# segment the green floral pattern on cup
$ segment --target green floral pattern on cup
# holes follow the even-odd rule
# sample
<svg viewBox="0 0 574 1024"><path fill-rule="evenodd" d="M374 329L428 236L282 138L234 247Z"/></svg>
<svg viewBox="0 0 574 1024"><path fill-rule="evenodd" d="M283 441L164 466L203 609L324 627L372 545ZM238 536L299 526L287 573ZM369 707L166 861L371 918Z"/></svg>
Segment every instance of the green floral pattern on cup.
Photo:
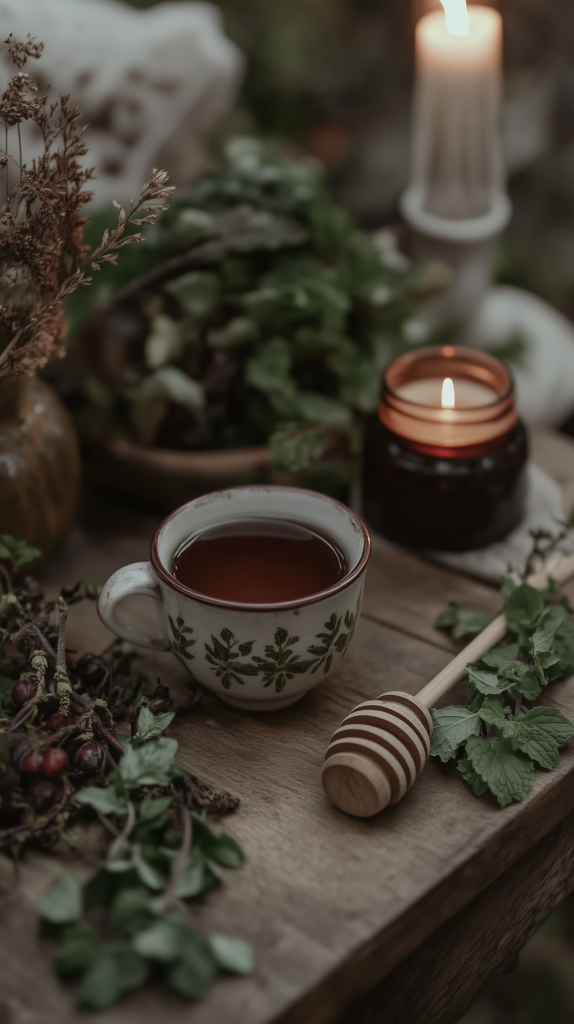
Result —
<svg viewBox="0 0 574 1024"><path fill-rule="evenodd" d="M288 681L298 674L304 674L312 668L314 660L300 661L300 655L293 653L292 645L298 643L300 638L296 636L289 636L288 631L283 628L277 628L274 638L275 644L265 646L265 658L253 656L253 660L257 665L264 678L264 688L274 684L276 692L281 692Z"/></svg>
<svg viewBox="0 0 574 1024"><path fill-rule="evenodd" d="M196 655L189 653L189 647L196 645L196 640L189 638L194 631L193 628L185 625L182 617L178 616L175 624L171 615L168 616L173 638L171 642L171 646L173 653L180 659L193 660Z"/></svg>
<svg viewBox="0 0 574 1024"><path fill-rule="evenodd" d="M205 643L206 657L207 662L215 668L216 677L221 679L224 688L229 689L233 681L243 685L242 675L247 676L255 676L259 675L259 669L252 664L238 661L240 656L245 657L251 653L254 641L246 642L239 644L232 631L228 629L222 629L219 639L211 635L212 647Z"/></svg>
<svg viewBox="0 0 574 1024"><path fill-rule="evenodd" d="M358 617L360 608L361 598L359 599L355 613L345 612L344 618L333 613L324 625L326 632L316 634L316 638L323 641L322 646L310 646L306 651L316 656L317 664L311 669L312 673L316 672L322 667L326 675L330 670L334 654L345 654L353 635ZM346 632L341 630L341 623L343 619Z"/></svg>
<svg viewBox="0 0 574 1024"><path fill-rule="evenodd" d="M206 661L212 666L225 689L230 689L233 682L244 686L243 676L263 676L263 688L274 686L276 693L281 692L290 679L308 672L315 673L322 669L324 675L330 671L334 654L344 656L351 641L359 617L362 601L361 592L354 612L347 611L341 617L333 613L324 625L324 631L314 635L322 644L307 646L305 654L312 655L311 659L301 660L301 653L295 653L294 648L300 641L299 636L289 635L289 631L282 627L277 628L274 635L274 644L264 645L265 658L253 654L250 662L239 660L250 656L255 641L239 642L231 630L225 627L217 637L211 634L211 645L204 643ZM195 657L187 649L197 641L188 637L194 632L193 627L185 626L182 618L178 617L175 625L170 615L169 622L173 634L172 649L177 656L189 660Z"/></svg>

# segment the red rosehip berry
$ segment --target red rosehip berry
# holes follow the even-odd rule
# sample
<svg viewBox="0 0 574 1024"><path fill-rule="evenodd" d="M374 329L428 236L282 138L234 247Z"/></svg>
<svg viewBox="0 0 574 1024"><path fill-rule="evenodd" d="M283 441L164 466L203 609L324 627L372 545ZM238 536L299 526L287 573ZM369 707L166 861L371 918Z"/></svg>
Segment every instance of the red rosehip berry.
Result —
<svg viewBox="0 0 574 1024"><path fill-rule="evenodd" d="M101 745L94 741L88 741L81 746L77 751L75 755L75 761L78 767L87 772L94 772L99 769L103 761L104 754Z"/></svg>
<svg viewBox="0 0 574 1024"><path fill-rule="evenodd" d="M47 720L46 723L46 727L52 731L57 731L65 727L66 723L65 717L58 712L54 712Z"/></svg>
<svg viewBox="0 0 574 1024"><path fill-rule="evenodd" d="M43 759L42 754L34 750L29 750L22 758L20 762L20 770L26 774L37 774L42 771L43 765Z"/></svg>
<svg viewBox="0 0 574 1024"><path fill-rule="evenodd" d="M78 721L78 717L73 715L65 717L60 714L60 712L54 712L48 719L45 726L52 731L58 731L63 728L75 725Z"/></svg>
<svg viewBox="0 0 574 1024"><path fill-rule="evenodd" d="M32 804L36 810L41 811L53 804L58 792L56 786L51 782L47 780L38 780L29 787L28 793Z"/></svg>
<svg viewBox="0 0 574 1024"><path fill-rule="evenodd" d="M20 707L22 706L34 697L37 691L37 684L31 680L25 679L19 679L14 685L11 690L11 696L13 703Z"/></svg>
<svg viewBox="0 0 574 1024"><path fill-rule="evenodd" d="M65 769L68 764L69 760L68 754L64 750L57 748L47 748L44 753L42 765L44 774L48 776L55 776L59 774Z"/></svg>

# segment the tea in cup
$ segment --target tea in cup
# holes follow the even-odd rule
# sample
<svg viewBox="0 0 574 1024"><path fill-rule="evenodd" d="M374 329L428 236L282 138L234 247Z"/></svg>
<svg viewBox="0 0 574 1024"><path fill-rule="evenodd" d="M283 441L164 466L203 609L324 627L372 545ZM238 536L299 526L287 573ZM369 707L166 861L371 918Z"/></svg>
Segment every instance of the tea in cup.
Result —
<svg viewBox="0 0 574 1024"><path fill-rule="evenodd" d="M132 643L158 650L171 649L192 676L230 704L255 711L274 710L294 703L338 666L350 644L361 609L365 573L370 555L370 538L362 521L343 504L316 492L280 486L244 486L205 495L177 509L162 522L152 541L150 562L134 563L115 572L104 586L99 601L100 618L116 635ZM116 608L125 597L142 593L155 599L161 606L161 633L141 633L118 621Z"/></svg>

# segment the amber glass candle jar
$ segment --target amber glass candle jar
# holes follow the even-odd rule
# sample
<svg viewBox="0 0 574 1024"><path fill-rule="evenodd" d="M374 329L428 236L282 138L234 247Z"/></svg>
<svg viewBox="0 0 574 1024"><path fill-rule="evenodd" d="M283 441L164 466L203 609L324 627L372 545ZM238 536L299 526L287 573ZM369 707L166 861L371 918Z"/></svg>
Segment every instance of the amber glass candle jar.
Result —
<svg viewBox="0 0 574 1024"><path fill-rule="evenodd" d="M468 348L447 345L420 349L399 357L386 369L379 408L368 424L365 441L363 480L363 513L370 525L391 540L413 547L449 551L470 550L500 539L517 525L523 515L526 485L527 437L516 411L513 379L504 363L489 354Z"/></svg>

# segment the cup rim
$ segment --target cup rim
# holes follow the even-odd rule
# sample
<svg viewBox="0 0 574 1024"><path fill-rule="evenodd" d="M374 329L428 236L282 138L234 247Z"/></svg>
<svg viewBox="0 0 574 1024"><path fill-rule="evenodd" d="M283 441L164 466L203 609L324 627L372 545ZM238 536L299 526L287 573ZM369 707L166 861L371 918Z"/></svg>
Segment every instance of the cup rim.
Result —
<svg viewBox="0 0 574 1024"><path fill-rule="evenodd" d="M223 489L199 497L178 507L165 518L157 529L151 541L150 558L154 571L163 582L183 595L204 604L236 611L263 612L287 611L313 604L335 595L346 589L362 575L368 563L371 553L371 539L367 528L359 516L343 503L331 497L309 489L271 484L267 485L247 485ZM165 528L184 509L208 498L214 498L236 492L271 492L301 493L343 509L350 519L357 533L362 536L362 548L360 557L355 567L333 586L299 599L289 601L263 604L229 601L211 597L187 587L178 580L164 565L159 554L159 540Z"/></svg>

